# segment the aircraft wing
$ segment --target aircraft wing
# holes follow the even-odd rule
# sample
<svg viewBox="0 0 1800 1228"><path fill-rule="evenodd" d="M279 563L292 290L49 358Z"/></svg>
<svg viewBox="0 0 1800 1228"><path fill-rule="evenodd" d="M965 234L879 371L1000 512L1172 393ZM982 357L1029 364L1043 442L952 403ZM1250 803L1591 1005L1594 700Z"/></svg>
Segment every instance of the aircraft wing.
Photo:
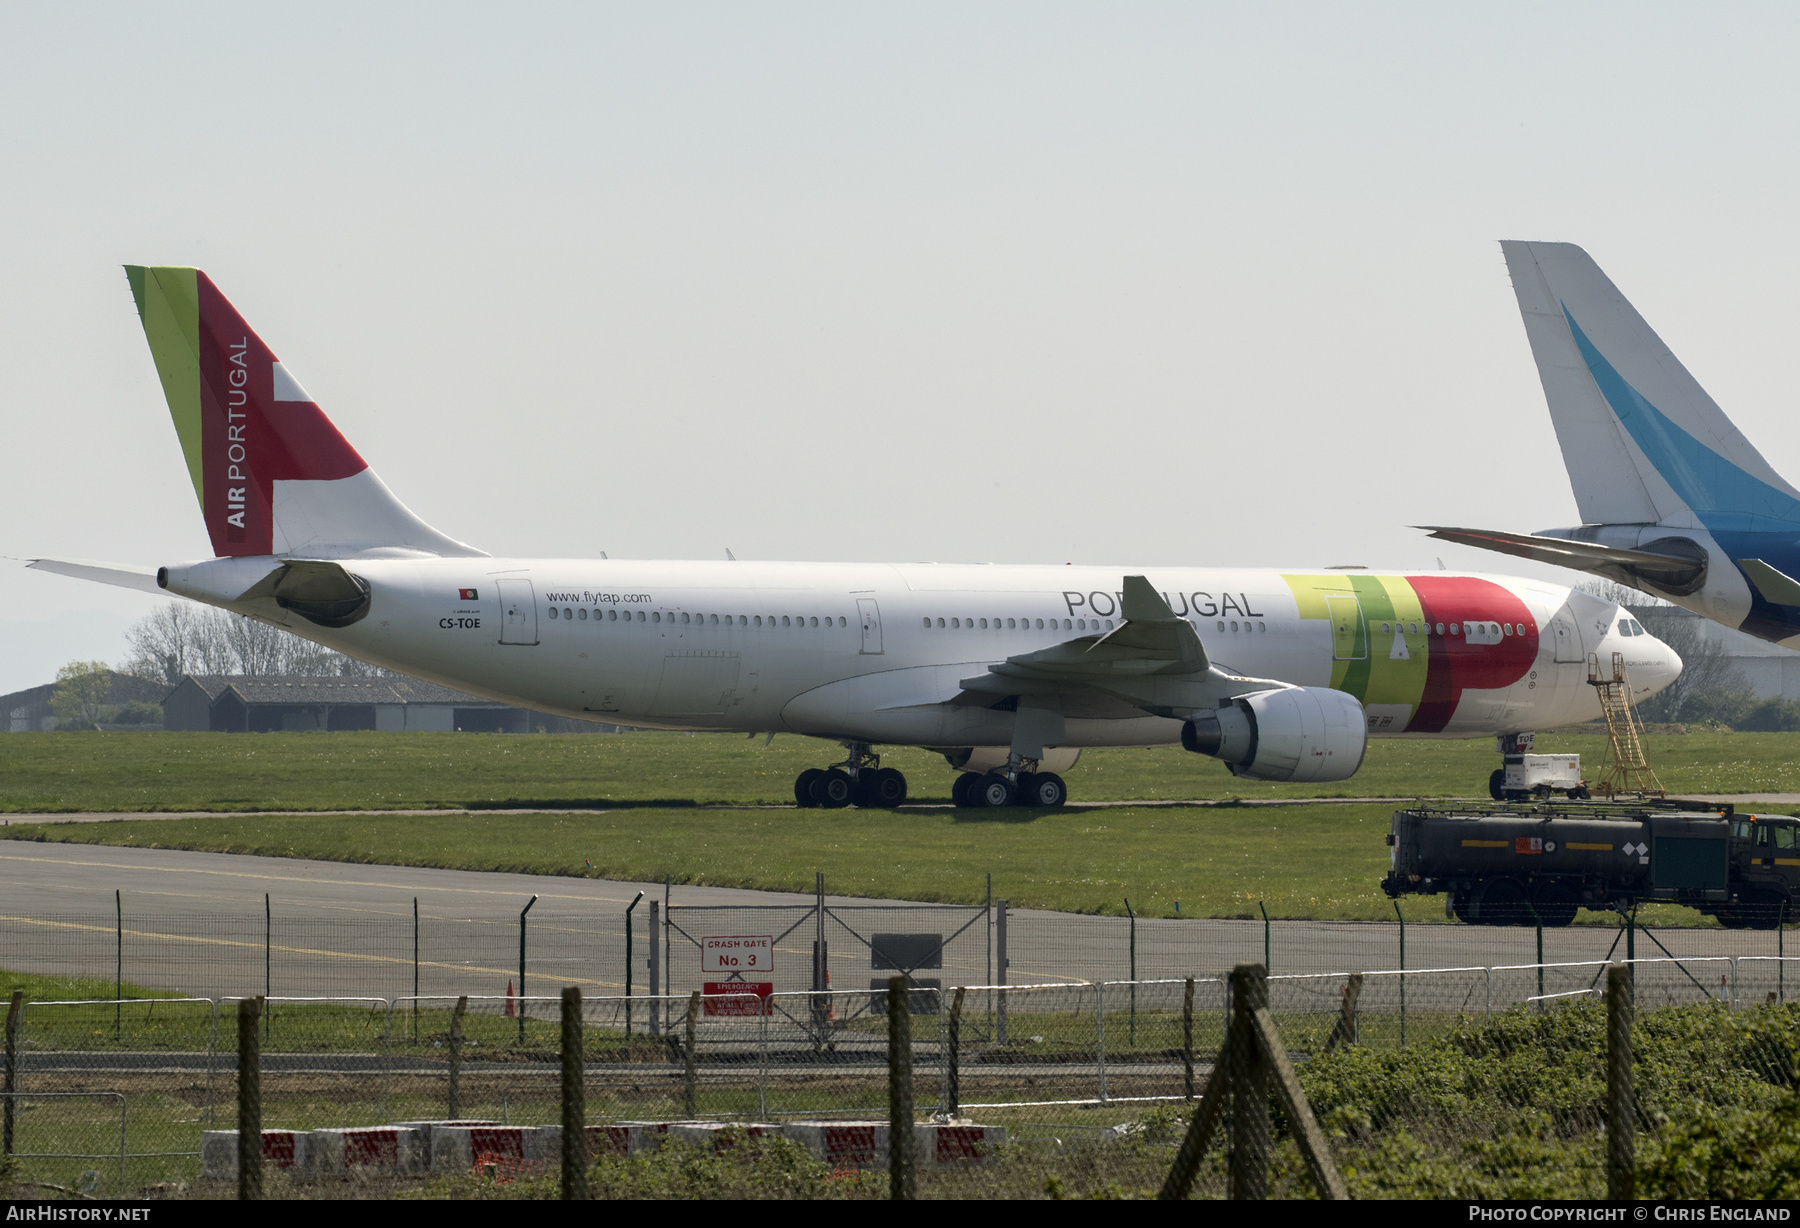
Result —
<svg viewBox="0 0 1800 1228"><path fill-rule="evenodd" d="M1668 586L1683 591L1705 560L1680 555L1621 549L1595 544L1545 536L1437 526L1413 526L1426 530L1430 537L1569 568L1606 574L1605 569L1621 570L1649 580L1664 578Z"/></svg>
<svg viewBox="0 0 1800 1228"><path fill-rule="evenodd" d="M26 559L26 567L164 596L168 595L158 585L155 569L87 560Z"/></svg>
<svg viewBox="0 0 1800 1228"><path fill-rule="evenodd" d="M1106 634L1083 636L989 666L986 674L960 680L964 691L975 697L1070 694L1089 689L1120 698L1158 715L1183 716L1214 707L1228 696L1283 687L1282 683L1227 674L1213 666L1192 624L1177 616L1143 576L1126 576L1123 581L1122 623Z"/></svg>

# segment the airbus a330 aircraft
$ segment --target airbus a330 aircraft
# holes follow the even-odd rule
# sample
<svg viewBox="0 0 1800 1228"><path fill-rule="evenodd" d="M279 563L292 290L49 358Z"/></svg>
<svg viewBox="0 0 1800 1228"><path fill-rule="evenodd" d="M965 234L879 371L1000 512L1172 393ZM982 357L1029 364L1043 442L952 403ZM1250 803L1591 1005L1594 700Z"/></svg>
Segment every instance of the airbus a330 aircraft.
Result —
<svg viewBox="0 0 1800 1228"><path fill-rule="evenodd" d="M801 734L842 743L848 756L795 781L798 804L898 806L908 791L900 772L879 766L879 745L914 745L942 752L958 773L954 795L961 806L1061 805L1066 771L1084 747L1175 744L1221 760L1243 778L1305 782L1342 781L1360 767L1368 734L1455 737L1509 734L1598 717L1586 657L1623 652L1640 698L1673 681L1681 661L1610 602L1549 583L1475 574L1378 575L1359 569L1304 570L498 559L428 527L392 494L204 274L191 268L128 267L129 280L217 557L150 570L71 560L34 560L37 568L194 599L259 619L379 666L539 711L641 727Z"/></svg>
<svg viewBox="0 0 1800 1228"><path fill-rule="evenodd" d="M1501 243L1583 524L1531 534L1434 526L1431 536L1585 571L1646 591L1723 624L1790 647L1800 647L1800 494L1771 468L1583 249L1571 244L1510 241Z"/></svg>

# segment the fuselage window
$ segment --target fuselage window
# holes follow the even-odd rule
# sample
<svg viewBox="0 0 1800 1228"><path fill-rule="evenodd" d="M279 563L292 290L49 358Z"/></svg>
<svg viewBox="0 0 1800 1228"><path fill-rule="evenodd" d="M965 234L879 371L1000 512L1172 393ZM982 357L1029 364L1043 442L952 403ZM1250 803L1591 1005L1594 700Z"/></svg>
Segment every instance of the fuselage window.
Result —
<svg viewBox="0 0 1800 1228"><path fill-rule="evenodd" d="M959 617L952 617L950 620L951 629L959 629L961 624Z"/></svg>
<svg viewBox="0 0 1800 1228"><path fill-rule="evenodd" d="M939 629L943 629L946 625L944 619L940 617L936 621L936 625Z"/></svg>
<svg viewBox="0 0 1800 1228"><path fill-rule="evenodd" d="M757 628L762 626L762 616L754 616L754 624Z"/></svg>
<svg viewBox="0 0 1800 1228"><path fill-rule="evenodd" d="M1445 624L1440 622L1436 624L1435 629L1437 634L1442 635L1445 633Z"/></svg>
<svg viewBox="0 0 1800 1228"><path fill-rule="evenodd" d="M1449 626L1449 634L1454 636L1459 634L1459 623L1452 622Z"/></svg>
<svg viewBox="0 0 1800 1228"><path fill-rule="evenodd" d="M818 627L819 622L817 617L811 617L809 620L809 625L813 627Z"/></svg>
<svg viewBox="0 0 1800 1228"><path fill-rule="evenodd" d="M690 623L690 614L685 612L681 616L681 620L684 625Z"/></svg>
<svg viewBox="0 0 1800 1228"><path fill-rule="evenodd" d="M651 616L651 622L656 623L661 622L661 616L659 612L653 612Z"/></svg>
<svg viewBox="0 0 1800 1228"><path fill-rule="evenodd" d="M782 616L781 621L781 626L790 626L791 622L789 616Z"/></svg>
<svg viewBox="0 0 1800 1228"><path fill-rule="evenodd" d="M1257 624L1258 633L1266 633L1266 624L1260 621Z"/></svg>
<svg viewBox="0 0 1800 1228"><path fill-rule="evenodd" d="M1225 623L1222 619L1217 622L1217 627L1218 631L1223 632L1225 629Z"/></svg>
<svg viewBox="0 0 1800 1228"><path fill-rule="evenodd" d="M932 626L932 620L927 616L923 621L923 625L924 629L930 629Z"/></svg>
<svg viewBox="0 0 1800 1228"><path fill-rule="evenodd" d="M588 612L584 607L578 611L578 619L585 621L588 617Z"/></svg>
<svg viewBox="0 0 1800 1228"><path fill-rule="evenodd" d="M1503 624L1503 629L1504 635L1509 636L1514 635L1514 629L1513 624Z"/></svg>
<svg viewBox="0 0 1800 1228"><path fill-rule="evenodd" d="M1388 623L1384 622L1382 625L1382 632L1384 635L1390 633L1390 627Z"/></svg>

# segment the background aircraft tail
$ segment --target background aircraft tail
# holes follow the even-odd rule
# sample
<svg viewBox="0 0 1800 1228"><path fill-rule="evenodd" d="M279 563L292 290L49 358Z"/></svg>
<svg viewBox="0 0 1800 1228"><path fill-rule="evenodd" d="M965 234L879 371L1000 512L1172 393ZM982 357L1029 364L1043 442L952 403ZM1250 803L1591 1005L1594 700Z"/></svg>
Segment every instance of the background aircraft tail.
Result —
<svg viewBox="0 0 1800 1228"><path fill-rule="evenodd" d="M479 556L482 552L437 532L411 512L391 492L203 272L191 267L125 267L216 556L283 555L322 558L418 553L443 556Z"/></svg>
<svg viewBox="0 0 1800 1228"><path fill-rule="evenodd" d="M1501 244L1582 518L1586 524L1664 524L1721 531L1778 528L1771 520L1800 525L1800 492L1778 476L1584 250L1574 244L1506 241Z"/></svg>

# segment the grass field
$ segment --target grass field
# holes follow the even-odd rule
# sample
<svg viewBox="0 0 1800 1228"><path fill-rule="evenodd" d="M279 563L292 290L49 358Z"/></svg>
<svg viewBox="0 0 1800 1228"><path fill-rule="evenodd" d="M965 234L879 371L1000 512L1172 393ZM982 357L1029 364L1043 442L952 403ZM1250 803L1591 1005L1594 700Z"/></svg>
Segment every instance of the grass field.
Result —
<svg viewBox="0 0 1800 1228"><path fill-rule="evenodd" d="M832 743L785 735L769 744L732 735L632 734L623 736L335 733L331 734L73 733L0 737L0 812L509 808L791 803L793 776L841 755ZM1220 762L1173 748L1089 751L1067 776L1072 801L1340 797L1481 796L1497 759L1488 738L1462 741L1373 740L1363 769L1352 780L1321 786L1280 785L1232 778ZM1800 792L1800 734L1695 733L1647 738L1649 757L1667 787L1676 792L1721 793ZM947 801L952 774L939 756L903 747L884 754L884 762L906 771L915 801ZM1575 735L1541 737L1539 750L1581 753L1591 772L1600 762L1602 738Z"/></svg>

